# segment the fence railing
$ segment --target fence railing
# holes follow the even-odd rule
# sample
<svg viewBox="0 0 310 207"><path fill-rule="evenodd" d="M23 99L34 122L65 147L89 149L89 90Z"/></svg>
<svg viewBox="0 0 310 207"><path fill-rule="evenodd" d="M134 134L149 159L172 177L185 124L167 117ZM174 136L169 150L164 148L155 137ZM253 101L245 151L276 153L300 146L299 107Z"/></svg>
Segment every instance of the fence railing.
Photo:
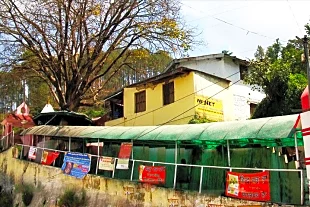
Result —
<svg viewBox="0 0 310 207"><path fill-rule="evenodd" d="M14 146L14 131L11 132L7 135L1 137L0 140L0 151L2 151L6 150L12 146L13 144Z"/></svg>
<svg viewBox="0 0 310 207"><path fill-rule="evenodd" d="M139 172L136 170L135 172L135 167L136 163L143 163L154 166L157 165L172 166L170 167L174 168L173 183L172 187L176 190L177 182L177 177L178 167L182 166L191 168L200 169L199 184L197 189L199 193L208 189L203 189L203 183L204 179L204 174L205 170L209 169L231 171L236 171L240 170L247 171L259 171L282 172L300 173L300 204L303 204L304 200L304 171L301 169L280 169L260 168L256 168L234 167L220 166L206 165L184 164L164 162L133 159L130 159L130 174L129 181L138 181L134 179L134 174ZM91 156L90 160L96 162L91 168L92 174L98 175L99 165L99 159L100 155L88 154ZM67 151L52 149L41 147L36 146L37 149L45 150L63 153L65 154ZM22 152L20 158L23 160L22 155L28 152L24 153L24 147L34 147L30 145L16 144L22 147ZM115 174L117 170L115 166L117 162L114 162L114 169L110 177L115 179ZM57 165L57 167L61 167L62 163ZM116 157L113 158L117 161L119 159ZM55 162L54 160L53 166L55 166ZM92 168L94 165L95 169ZM110 176L105 176L108 177Z"/></svg>

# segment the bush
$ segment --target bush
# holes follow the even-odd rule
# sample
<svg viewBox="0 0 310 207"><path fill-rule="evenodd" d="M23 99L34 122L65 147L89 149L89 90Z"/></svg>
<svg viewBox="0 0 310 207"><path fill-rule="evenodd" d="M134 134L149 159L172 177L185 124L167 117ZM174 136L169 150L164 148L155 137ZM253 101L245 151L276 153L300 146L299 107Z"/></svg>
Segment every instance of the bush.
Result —
<svg viewBox="0 0 310 207"><path fill-rule="evenodd" d="M211 121L205 117L201 116L197 115L199 114L194 114L196 115L187 123L190 124L197 124L204 123L208 123L213 122Z"/></svg>
<svg viewBox="0 0 310 207"><path fill-rule="evenodd" d="M64 207L85 207L87 203L87 198L86 193L84 189L82 190L81 195L78 195L78 193L76 189L69 189L64 192L64 193L59 199L59 206Z"/></svg>
<svg viewBox="0 0 310 207"><path fill-rule="evenodd" d="M29 206L33 198L34 192L34 186L30 184L22 184L21 186L17 186L17 189L16 190L21 192L22 194L22 200L25 206Z"/></svg>
<svg viewBox="0 0 310 207"><path fill-rule="evenodd" d="M13 198L12 194L4 191L3 190L0 194L0 206L3 207L13 207Z"/></svg>

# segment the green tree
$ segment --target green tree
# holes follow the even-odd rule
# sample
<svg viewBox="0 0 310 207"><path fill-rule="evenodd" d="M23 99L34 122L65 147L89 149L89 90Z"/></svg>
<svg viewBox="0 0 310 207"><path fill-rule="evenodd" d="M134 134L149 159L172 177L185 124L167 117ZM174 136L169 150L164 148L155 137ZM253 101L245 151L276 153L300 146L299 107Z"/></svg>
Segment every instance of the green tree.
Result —
<svg viewBox="0 0 310 207"><path fill-rule="evenodd" d="M82 0L73 1L43 0L29 1L17 0L0 1L0 26L1 60L11 60L16 63L24 60L21 55L26 49L29 53L34 60L35 67L27 68L37 73L48 85L54 97L61 109L76 110L81 106L94 104L85 101L95 97L106 86L105 82L109 81L124 65L122 60L127 60L126 52L131 49L144 47L151 51L163 50L182 53L188 50L194 41L193 30L188 28L180 16L180 0L142 0L120 1ZM95 82L102 77L104 82L98 87L94 87Z"/></svg>
<svg viewBox="0 0 310 207"><path fill-rule="evenodd" d="M281 115L291 114L293 109L301 109L300 96L307 83L306 75L304 69L305 67L300 58L303 51L299 43L295 40L290 40L286 46L282 46L278 39L274 44L266 49L264 53L264 49L259 45L255 54L255 59L250 62L250 70L246 76L245 82L251 85L256 89L261 90L266 93L266 98L259 104L254 113L252 118L256 118Z"/></svg>
<svg viewBox="0 0 310 207"><path fill-rule="evenodd" d="M229 51L230 50L223 50L222 53L226 55L232 55L234 53Z"/></svg>

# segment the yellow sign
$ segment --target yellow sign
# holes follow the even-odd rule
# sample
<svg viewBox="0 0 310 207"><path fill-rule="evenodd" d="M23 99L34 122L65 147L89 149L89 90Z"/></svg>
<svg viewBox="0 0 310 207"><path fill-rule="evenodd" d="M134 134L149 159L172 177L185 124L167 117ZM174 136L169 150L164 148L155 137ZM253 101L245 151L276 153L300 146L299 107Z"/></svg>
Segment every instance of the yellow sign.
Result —
<svg viewBox="0 0 310 207"><path fill-rule="evenodd" d="M195 111L201 116L206 118L211 121L223 121L224 119L223 109L223 105L221 100L214 99L202 96L195 96L195 104L196 106Z"/></svg>

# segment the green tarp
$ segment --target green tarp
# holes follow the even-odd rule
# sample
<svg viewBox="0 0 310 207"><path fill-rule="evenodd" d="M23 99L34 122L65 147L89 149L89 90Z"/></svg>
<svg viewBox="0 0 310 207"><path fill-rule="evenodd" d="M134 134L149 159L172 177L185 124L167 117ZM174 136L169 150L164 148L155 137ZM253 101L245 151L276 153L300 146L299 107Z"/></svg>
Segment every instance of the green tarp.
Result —
<svg viewBox="0 0 310 207"><path fill-rule="evenodd" d="M172 125L158 126L137 126L133 127L115 126L45 126L37 126L24 130L20 135L25 135L29 134L62 137L94 138L99 139L128 140L155 141L184 141L199 142L208 145L214 145L225 144L227 140L231 140L231 143L240 144L246 144L250 143L255 144L260 144L268 146L275 146L279 145L286 146L294 146L294 126L299 115L288 115L286 116L271 117L242 121L220 122L201 124ZM302 139L299 137L298 143L302 146Z"/></svg>

